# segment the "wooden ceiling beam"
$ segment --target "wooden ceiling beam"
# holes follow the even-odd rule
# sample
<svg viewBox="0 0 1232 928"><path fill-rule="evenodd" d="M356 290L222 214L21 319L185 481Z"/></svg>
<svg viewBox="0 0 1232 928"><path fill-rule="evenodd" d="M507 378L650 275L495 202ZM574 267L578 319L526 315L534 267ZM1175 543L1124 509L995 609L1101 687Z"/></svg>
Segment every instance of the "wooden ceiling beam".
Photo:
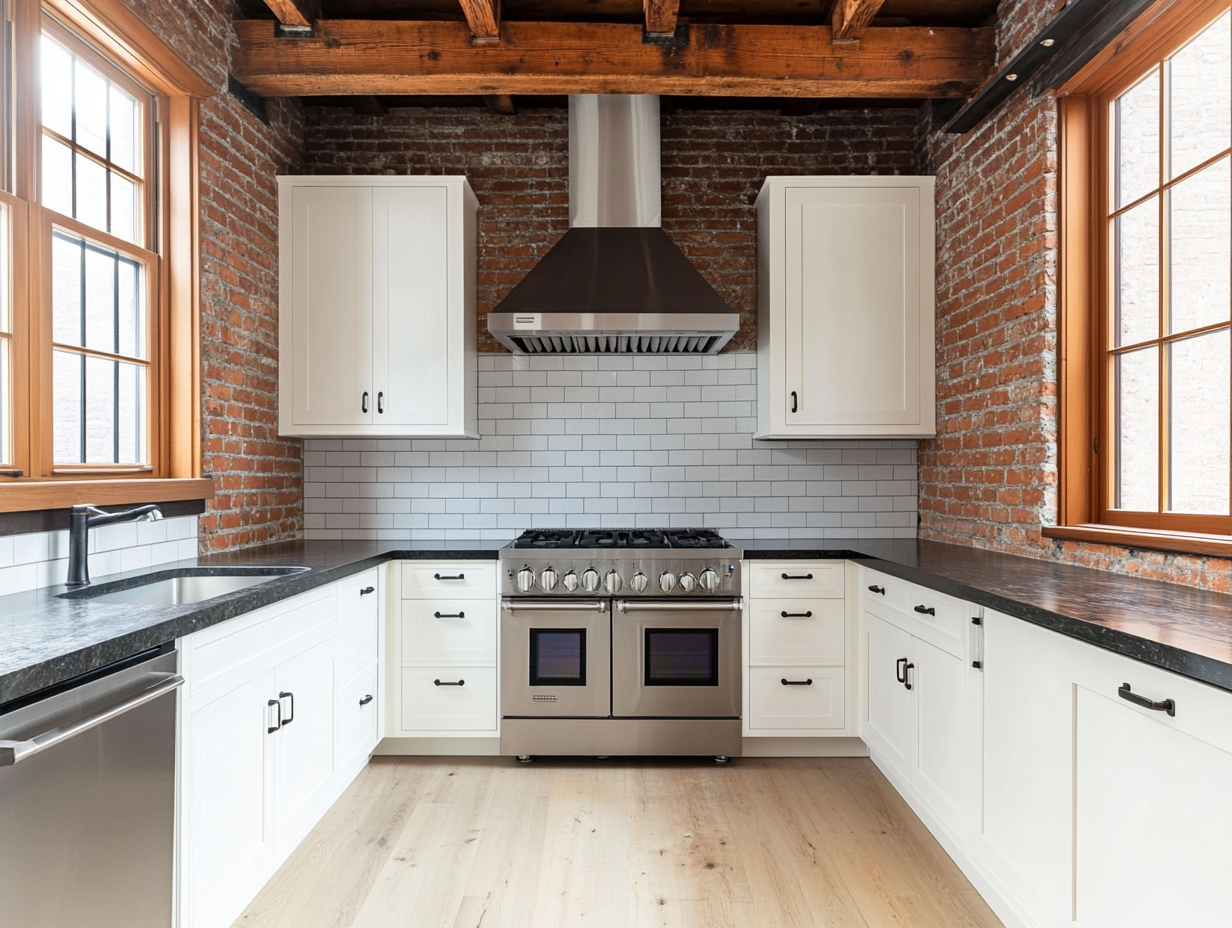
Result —
<svg viewBox="0 0 1232 928"><path fill-rule="evenodd" d="M831 15L832 43L859 42L865 34L883 4L884 0L834 0Z"/></svg>
<svg viewBox="0 0 1232 928"><path fill-rule="evenodd" d="M482 43L498 42L500 40L501 0L459 0L468 26L475 41Z"/></svg>
<svg viewBox="0 0 1232 928"><path fill-rule="evenodd" d="M646 32L655 35L671 35L676 31L679 6L679 0L643 0L645 24Z"/></svg>
<svg viewBox="0 0 1232 928"><path fill-rule="evenodd" d="M266 4L277 18L281 25L299 29L311 28L316 20L320 18L319 0L265 0Z"/></svg>
<svg viewBox="0 0 1232 928"><path fill-rule="evenodd" d="M607 93L702 95L706 96L955 98L975 91L991 72L995 55L990 28L877 28L868 30L858 45L832 46L829 26L691 25L683 45L666 47L643 44L641 24L618 24L505 21L499 44L473 45L470 25L459 22L405 22L370 20L321 20L310 38L281 38L269 20L242 20L235 23L239 41L232 63L236 77L255 92L267 96L374 95L485 95Z"/></svg>

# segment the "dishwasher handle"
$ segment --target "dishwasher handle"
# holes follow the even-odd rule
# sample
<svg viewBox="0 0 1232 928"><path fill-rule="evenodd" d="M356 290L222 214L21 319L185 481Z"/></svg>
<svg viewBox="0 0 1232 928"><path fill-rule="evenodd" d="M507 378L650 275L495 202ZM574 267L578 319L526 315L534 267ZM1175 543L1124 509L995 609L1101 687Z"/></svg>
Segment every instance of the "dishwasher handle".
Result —
<svg viewBox="0 0 1232 928"><path fill-rule="evenodd" d="M657 602L629 600L617 600L616 605L617 610L622 613L641 611L677 612L710 611L731 611L738 612L743 611L743 601L739 598L729 600L717 601L661 601Z"/></svg>
<svg viewBox="0 0 1232 928"><path fill-rule="evenodd" d="M24 741L0 740L0 767L12 766L26 759L178 689L185 681L180 674L151 674L157 680L153 685L113 705L85 716L69 724L55 728Z"/></svg>

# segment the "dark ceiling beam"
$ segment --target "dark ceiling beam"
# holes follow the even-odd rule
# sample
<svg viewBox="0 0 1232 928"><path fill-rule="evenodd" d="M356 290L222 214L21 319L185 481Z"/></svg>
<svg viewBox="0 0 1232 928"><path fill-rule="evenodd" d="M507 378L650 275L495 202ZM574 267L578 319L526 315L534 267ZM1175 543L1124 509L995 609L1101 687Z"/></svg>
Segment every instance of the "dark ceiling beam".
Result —
<svg viewBox="0 0 1232 928"><path fill-rule="evenodd" d="M829 26L695 25L681 28L682 45L667 47L644 44L642 24L504 21L499 44L473 45L470 25L458 22L404 22L369 20L321 20L309 38L280 38L271 21L243 20L235 23L239 41L232 64L236 77L255 92L266 96L391 95L484 95L606 93L779 97L947 98L968 95L981 85L993 68L993 32L986 28L872 28L858 45L832 45Z"/></svg>
<svg viewBox="0 0 1232 928"><path fill-rule="evenodd" d="M298 29L309 29L320 16L319 0L265 0L266 4L274 14L282 26Z"/></svg>
<svg viewBox="0 0 1232 928"><path fill-rule="evenodd" d="M460 4L474 40L480 43L489 43L500 42L501 9L501 0L459 0Z"/></svg>
<svg viewBox="0 0 1232 928"><path fill-rule="evenodd" d="M676 30L679 6L679 0L643 0L645 24L646 32L652 35L673 35Z"/></svg>
<svg viewBox="0 0 1232 928"><path fill-rule="evenodd" d="M860 40L868 29L885 0L834 0L831 15L832 43L855 42Z"/></svg>

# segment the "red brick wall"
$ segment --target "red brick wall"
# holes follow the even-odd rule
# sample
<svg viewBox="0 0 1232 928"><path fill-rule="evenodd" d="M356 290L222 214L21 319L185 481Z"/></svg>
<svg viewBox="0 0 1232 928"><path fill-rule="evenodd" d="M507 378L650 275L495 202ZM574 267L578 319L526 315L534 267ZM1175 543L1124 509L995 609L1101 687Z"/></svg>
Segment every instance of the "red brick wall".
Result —
<svg viewBox="0 0 1232 928"><path fill-rule="evenodd" d="M200 520L200 548L212 551L297 537L302 530L302 457L300 441L277 437L277 174L295 171L302 143L302 122L299 104L269 100L270 127L253 118L226 90L235 8L228 0L186 3L175 0L125 0L132 9L221 92L201 106L200 192L203 468L214 475L217 495Z"/></svg>
<svg viewBox="0 0 1232 928"><path fill-rule="evenodd" d="M752 349L756 330L756 225L753 201L768 174L912 173L918 170L922 153L915 109L825 111L806 117L784 117L773 111L678 111L662 118L663 227L714 287L742 316L741 330L731 348ZM488 337L482 315L498 303L568 228L568 130L566 109L527 110L513 117L499 117L479 109L393 109L384 117L353 116L349 109L307 107L305 113L305 168L308 173L467 174L481 205L479 225L479 303L481 350L503 350Z"/></svg>
<svg viewBox="0 0 1232 928"><path fill-rule="evenodd" d="M1033 101L1024 89L975 131L963 136L930 133L927 160L937 179L937 246L938 437L921 443L919 456L921 537L1000 550L1222 590L1230 588L1228 560L1048 540L1041 536L1041 525L1055 524L1057 500L1057 212L1057 125L1055 100ZM1036 34L1056 8L1053 0L1001 4L1006 12L998 26L999 57L1004 62Z"/></svg>

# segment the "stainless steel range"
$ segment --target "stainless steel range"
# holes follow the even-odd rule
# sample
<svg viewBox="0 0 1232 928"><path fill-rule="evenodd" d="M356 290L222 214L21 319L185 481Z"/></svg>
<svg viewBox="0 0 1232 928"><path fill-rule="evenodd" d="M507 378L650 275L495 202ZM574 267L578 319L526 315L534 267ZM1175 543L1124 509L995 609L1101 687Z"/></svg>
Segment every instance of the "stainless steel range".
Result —
<svg viewBox="0 0 1232 928"><path fill-rule="evenodd" d="M599 531L543 530L527 532L501 551L502 753L529 759L530 755L711 755L724 760L741 752L741 551L712 530Z"/></svg>

